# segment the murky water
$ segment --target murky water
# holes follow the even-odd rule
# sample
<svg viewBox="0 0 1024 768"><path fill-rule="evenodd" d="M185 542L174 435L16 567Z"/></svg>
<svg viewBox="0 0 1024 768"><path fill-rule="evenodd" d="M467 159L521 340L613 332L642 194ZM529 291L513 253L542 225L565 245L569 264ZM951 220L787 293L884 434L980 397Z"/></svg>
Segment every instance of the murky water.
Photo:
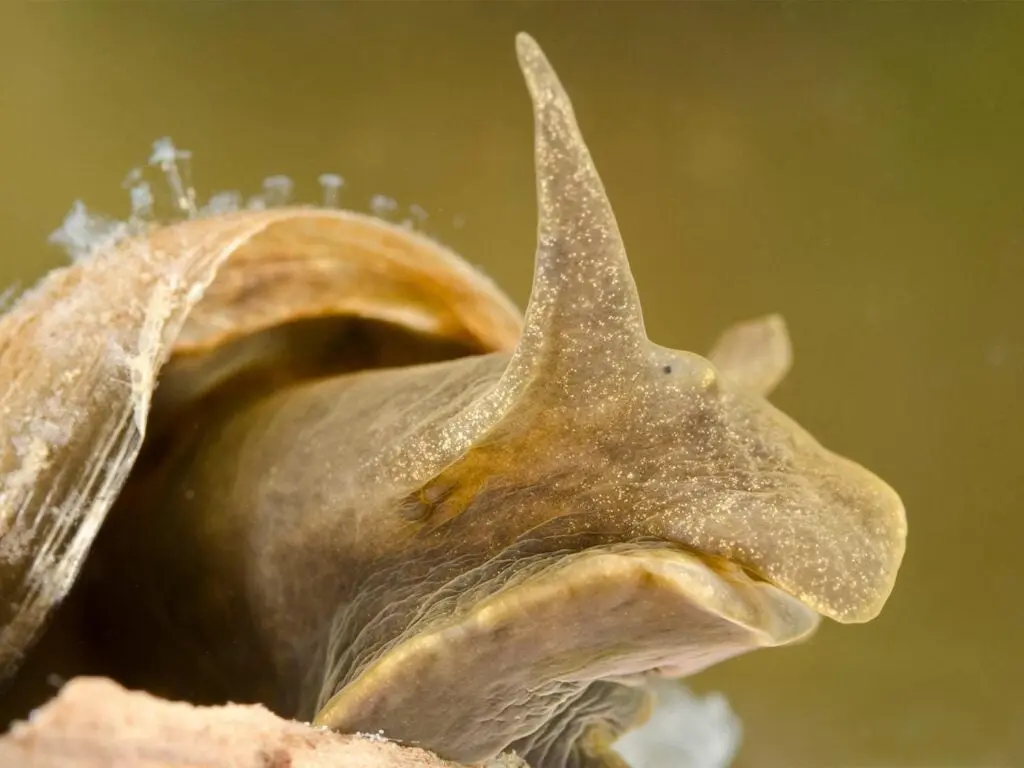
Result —
<svg viewBox="0 0 1024 768"><path fill-rule="evenodd" d="M910 519L909 551L895 593L879 620L862 627L827 626L809 645L760 653L720 666L694 681L699 690L723 690L744 724L744 741L736 767L1024 766L1024 604L1018 554L1024 535L1024 397L1024 4L755 5L536 3L229 4L37 4L4 10L0 51L0 284L31 281L64 257L45 240L76 198L115 215L127 213L124 173L147 157L153 139L169 134L193 151L194 178L203 196L221 187L251 193L270 174L289 174L300 198L315 199L322 172L343 175L340 204L368 210L376 194L426 211L425 228L492 274L522 304L528 292L534 234L531 117L512 48L514 32L527 29L543 45L567 86L619 217L640 288L651 338L666 345L704 350L723 325L775 309L788 317L796 347L796 367L774 399L828 445L868 465L902 492Z"/></svg>

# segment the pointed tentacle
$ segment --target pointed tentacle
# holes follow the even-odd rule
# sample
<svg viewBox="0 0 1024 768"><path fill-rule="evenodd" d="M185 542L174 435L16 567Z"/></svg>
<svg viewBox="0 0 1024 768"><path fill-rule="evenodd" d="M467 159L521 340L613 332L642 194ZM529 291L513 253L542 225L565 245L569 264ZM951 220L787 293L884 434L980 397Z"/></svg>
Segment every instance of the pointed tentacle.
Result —
<svg viewBox="0 0 1024 768"><path fill-rule="evenodd" d="M642 354L646 341L640 303L618 226L602 183L578 127L571 102L549 62L533 39L522 32L516 39L519 62L533 102L535 122L535 156L538 204L538 240L533 287L528 305L524 333L509 371L509 377L548 375L580 365L584 360L593 376L595 365L625 366Z"/></svg>

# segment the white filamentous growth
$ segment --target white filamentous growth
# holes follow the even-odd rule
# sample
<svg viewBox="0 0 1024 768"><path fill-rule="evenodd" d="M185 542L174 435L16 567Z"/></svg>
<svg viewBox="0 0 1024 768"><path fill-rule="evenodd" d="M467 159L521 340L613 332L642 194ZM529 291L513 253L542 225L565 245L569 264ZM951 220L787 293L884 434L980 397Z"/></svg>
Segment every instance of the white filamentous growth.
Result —
<svg viewBox="0 0 1024 768"><path fill-rule="evenodd" d="M176 206L180 212L188 218L195 218L197 214L196 197L194 188L191 184L191 151L177 149L169 136L154 141L149 164L160 168L164 172L167 183L171 190Z"/></svg>
<svg viewBox="0 0 1024 768"><path fill-rule="evenodd" d="M132 214L132 218L139 221L148 220L152 217L153 211L153 197L149 184L145 182L141 182L129 189Z"/></svg>
<svg viewBox="0 0 1024 768"><path fill-rule="evenodd" d="M245 206L246 209L255 211L264 210L268 207L263 194L251 195L246 201Z"/></svg>
<svg viewBox="0 0 1024 768"><path fill-rule="evenodd" d="M411 204L408 209L413 218L419 223L425 222L429 215L425 209L417 204Z"/></svg>
<svg viewBox="0 0 1024 768"><path fill-rule="evenodd" d="M724 696L716 692L701 697L676 681L660 681L654 686L659 700L649 720L641 727L626 734L615 743L614 749L632 765L647 768L727 768L732 764L742 739L742 726Z"/></svg>
<svg viewBox="0 0 1024 768"><path fill-rule="evenodd" d="M96 214L90 213L82 201L75 201L60 227L49 236L48 241L65 249L72 261L78 261L88 256L95 250L111 244L125 234L127 227L125 223Z"/></svg>
<svg viewBox="0 0 1024 768"><path fill-rule="evenodd" d="M241 193L237 191L222 191L213 194L199 211L199 217L203 218L232 213L243 209L244 202Z"/></svg>
<svg viewBox="0 0 1024 768"><path fill-rule="evenodd" d="M244 210L264 210L288 205L292 199L295 183L286 175L272 175L263 180L261 191L247 198L237 191L221 191L214 194L201 206L197 204L197 193L191 182L191 152L177 147L169 136L154 140L147 166L132 169L126 176L123 185L129 196L130 212L124 222L89 212L83 202L76 200L61 226L50 235L49 241L62 247L75 262L132 234L149 224L217 216ZM321 188L321 207L332 210L339 207L341 190L346 186L345 178L335 173L323 173L316 178ZM374 194L369 201L370 212L377 217L395 220L400 208L396 199L383 194ZM429 218L427 212L421 205L413 204L408 206L400 224L408 229L420 226ZM457 219L455 227L463 223Z"/></svg>
<svg viewBox="0 0 1024 768"><path fill-rule="evenodd" d="M152 221L154 217L154 198L150 185L143 177L142 168L136 168L131 170L124 181L123 186L128 189L131 209L129 222L139 224Z"/></svg>
<svg viewBox="0 0 1024 768"><path fill-rule="evenodd" d="M282 175L276 175L265 178L263 182L263 192L262 197L267 207L277 207L286 205L290 200L293 188L293 182L288 176Z"/></svg>
<svg viewBox="0 0 1024 768"><path fill-rule="evenodd" d="M344 185L344 180L340 175L329 173L325 173L318 176L318 181L322 188L322 206L325 208L336 208L338 205L339 191Z"/></svg>
<svg viewBox="0 0 1024 768"><path fill-rule="evenodd" d="M355 736L377 743L387 743L391 740L384 736L382 730L379 730L375 733L357 732Z"/></svg>
<svg viewBox="0 0 1024 768"><path fill-rule="evenodd" d="M376 194L371 197L370 202L370 209L373 214L380 217L384 217L395 212L398 208L398 204L394 199L381 194Z"/></svg>

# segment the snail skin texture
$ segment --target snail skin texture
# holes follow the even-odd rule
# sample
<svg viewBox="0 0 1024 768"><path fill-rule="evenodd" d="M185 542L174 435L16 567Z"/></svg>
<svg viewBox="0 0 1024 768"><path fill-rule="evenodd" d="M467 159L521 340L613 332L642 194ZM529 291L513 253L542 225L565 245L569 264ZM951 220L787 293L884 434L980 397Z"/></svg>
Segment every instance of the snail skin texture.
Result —
<svg viewBox="0 0 1024 768"><path fill-rule="evenodd" d="M538 227L534 280L525 316L491 283L450 251L412 232L348 211L297 207L225 213L134 232L48 276L0 319L3 439L0 445L0 663L23 694L48 672L109 675L127 685L194 702L260 701L282 714L345 732L373 732L469 764L515 749L534 768L623 765L611 744L650 712L649 680L688 675L744 652L806 639L824 617L844 623L869 621L886 603L904 553L907 521L898 495L870 471L827 450L766 399L791 365L787 329L775 315L729 328L707 356L661 347L647 338L637 292L612 210L561 83L535 41L521 33L516 50L534 108Z"/></svg>

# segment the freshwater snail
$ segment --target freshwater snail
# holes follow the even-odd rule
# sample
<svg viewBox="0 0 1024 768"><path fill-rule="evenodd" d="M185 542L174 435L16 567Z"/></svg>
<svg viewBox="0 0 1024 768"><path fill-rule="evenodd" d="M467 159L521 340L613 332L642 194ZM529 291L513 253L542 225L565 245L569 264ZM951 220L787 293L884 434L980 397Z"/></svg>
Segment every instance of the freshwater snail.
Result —
<svg viewBox="0 0 1024 768"><path fill-rule="evenodd" d="M107 674L133 687L199 702L260 700L282 714L343 731L377 731L467 764L512 748L536 768L621 765L610 744L646 713L648 675L685 676L742 652L802 640L824 616L845 623L873 619L891 591L905 548L906 518L898 495L872 473L826 450L765 399L790 365L782 321L773 316L729 329L707 357L650 343L615 219L560 82L532 38L520 34L516 49L533 103L539 224L533 289L523 318L501 291L453 254L427 239L360 214L313 208L277 208L200 218L135 234L47 277L0 319L0 473L0 666L25 691L57 661L35 661L66 641L62 673Z"/></svg>

